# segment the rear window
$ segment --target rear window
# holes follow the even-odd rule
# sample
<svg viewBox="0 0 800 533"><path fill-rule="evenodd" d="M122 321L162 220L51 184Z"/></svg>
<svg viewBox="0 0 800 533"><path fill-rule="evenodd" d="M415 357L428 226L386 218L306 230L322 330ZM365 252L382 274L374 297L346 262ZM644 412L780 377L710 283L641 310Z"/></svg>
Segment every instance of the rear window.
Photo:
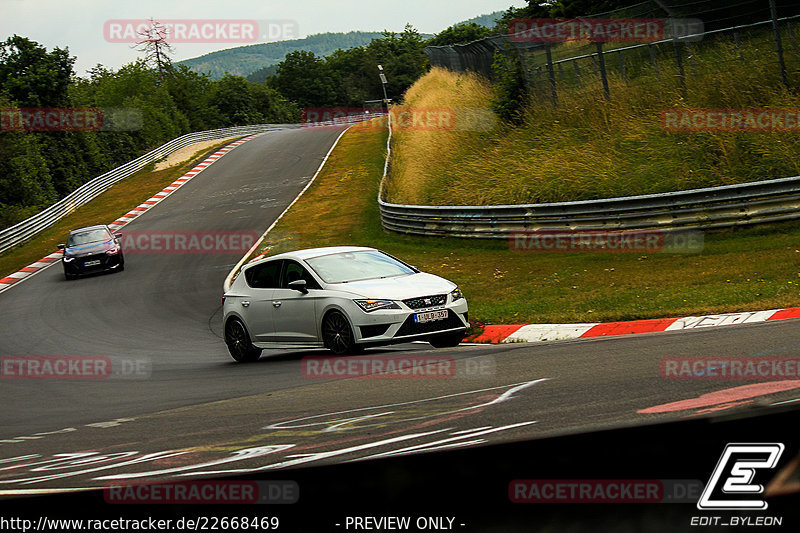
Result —
<svg viewBox="0 0 800 533"><path fill-rule="evenodd" d="M264 263L248 268L245 272L245 278L248 285L253 288L279 288L281 260L275 261Z"/></svg>

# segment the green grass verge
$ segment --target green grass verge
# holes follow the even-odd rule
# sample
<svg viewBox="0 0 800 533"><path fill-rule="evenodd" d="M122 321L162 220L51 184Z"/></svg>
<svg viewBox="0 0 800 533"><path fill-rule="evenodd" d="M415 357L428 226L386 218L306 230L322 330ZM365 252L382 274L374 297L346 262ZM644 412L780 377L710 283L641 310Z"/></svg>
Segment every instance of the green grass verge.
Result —
<svg viewBox="0 0 800 533"><path fill-rule="evenodd" d="M194 154L187 163L158 171L153 171L154 165L148 165L133 175L117 183L98 197L77 209L27 242L0 255L0 279L26 266L57 250L57 244L64 242L71 229L97 224L109 224L158 192L184 174L200 162L224 146L235 141L229 140L217 144L210 148L202 150Z"/></svg>
<svg viewBox="0 0 800 533"><path fill-rule="evenodd" d="M557 323L629 320L800 306L800 223L707 233L704 251L695 255L594 253L576 254L511 252L506 242L407 236L385 232L381 226L376 197L384 162L386 131L354 127L344 135L315 182L268 235L259 253L270 247L269 255L298 248L337 245L360 245L378 247L429 272L451 279L462 287L469 301L471 318L490 323Z"/></svg>

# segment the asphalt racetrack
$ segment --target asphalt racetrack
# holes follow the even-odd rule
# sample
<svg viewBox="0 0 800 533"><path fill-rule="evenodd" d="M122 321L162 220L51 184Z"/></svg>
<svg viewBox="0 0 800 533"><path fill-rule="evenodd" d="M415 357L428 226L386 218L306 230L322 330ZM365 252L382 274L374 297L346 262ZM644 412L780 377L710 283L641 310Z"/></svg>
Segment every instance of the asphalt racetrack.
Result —
<svg viewBox="0 0 800 533"><path fill-rule="evenodd" d="M662 377L662 359L670 357L725 357L793 356L800 345L797 320L662 333L535 344L470 345L437 350L422 342L368 350L365 355L378 359L392 356L452 361L456 371L446 376L373 379L333 379L308 375L303 357L327 355L325 351L265 351L257 364L234 364L222 340L220 312L223 280L242 254L126 254L126 271L65 281L58 263L0 294L0 356L99 356L141 364L142 372L95 380L1 379L0 388L0 498L72 488L102 487L110 482L199 479L215 475L235 476L300 466L314 466L586 432L599 429L695 417L773 404L790 405L800 397L800 381L673 380ZM261 234L305 186L340 133L340 127L268 132L234 149L121 232L250 231Z"/></svg>

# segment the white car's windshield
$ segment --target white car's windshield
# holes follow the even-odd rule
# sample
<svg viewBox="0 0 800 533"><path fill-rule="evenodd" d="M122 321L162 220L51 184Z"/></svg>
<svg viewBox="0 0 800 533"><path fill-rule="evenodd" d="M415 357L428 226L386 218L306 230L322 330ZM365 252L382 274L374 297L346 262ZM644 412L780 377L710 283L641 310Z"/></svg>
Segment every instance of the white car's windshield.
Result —
<svg viewBox="0 0 800 533"><path fill-rule="evenodd" d="M326 283L342 283L410 274L416 273L413 269L388 255L375 250L338 253L321 256L306 261Z"/></svg>

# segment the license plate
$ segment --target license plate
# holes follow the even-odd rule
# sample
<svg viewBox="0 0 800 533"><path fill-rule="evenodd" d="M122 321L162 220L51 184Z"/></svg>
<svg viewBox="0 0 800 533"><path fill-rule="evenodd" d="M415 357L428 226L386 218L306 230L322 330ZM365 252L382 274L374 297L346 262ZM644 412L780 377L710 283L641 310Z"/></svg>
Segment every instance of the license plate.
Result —
<svg viewBox="0 0 800 533"><path fill-rule="evenodd" d="M440 310L434 311L414 314L414 321L417 323L423 323L433 321L446 319L448 316L448 310Z"/></svg>
<svg viewBox="0 0 800 533"><path fill-rule="evenodd" d="M84 263L84 266L87 267L99 265L102 262L99 260L91 260L93 261L88 261Z"/></svg>

